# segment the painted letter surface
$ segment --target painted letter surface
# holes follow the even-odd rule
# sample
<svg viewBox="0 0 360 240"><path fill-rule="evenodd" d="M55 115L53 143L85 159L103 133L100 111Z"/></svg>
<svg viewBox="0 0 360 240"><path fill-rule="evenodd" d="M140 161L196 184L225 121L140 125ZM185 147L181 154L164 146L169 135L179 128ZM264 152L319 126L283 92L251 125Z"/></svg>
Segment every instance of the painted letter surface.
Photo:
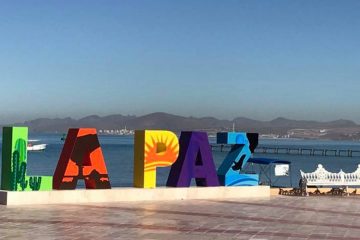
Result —
<svg viewBox="0 0 360 240"><path fill-rule="evenodd" d="M96 129L90 128L78 128L76 129L69 129L62 152L55 171L53 181L53 185L54 189L75 189L79 179L83 179L85 182L86 189L110 189L111 187L108 174L100 144L97 136Z"/></svg>
<svg viewBox="0 0 360 240"><path fill-rule="evenodd" d="M27 153L28 131L28 127L4 127L3 130L2 155L1 188L2 190L17 191L29 191L48 190L52 190L52 176L27 176L26 172L27 170Z"/></svg>
<svg viewBox="0 0 360 240"><path fill-rule="evenodd" d="M258 134L254 133L245 133L231 132L227 133L217 133L217 144L233 144L230 151L220 166L218 170L218 175L221 186L247 186L258 185L259 178L258 174L244 174L240 172L244 167L254 151L257 146L258 142Z"/></svg>
<svg viewBox="0 0 360 240"><path fill-rule="evenodd" d="M172 132L168 131L156 130L139 130L135 131L134 144L134 186L141 188L156 188L156 167L164 167L171 166L176 160L178 156L179 152L179 144L177 136Z"/></svg>
<svg viewBox="0 0 360 240"><path fill-rule="evenodd" d="M170 173L167 182L167 186L176 187L189 187L193 178L195 179L197 186L219 186L218 178L216 172L215 165L213 160L211 148L208 139L207 133L203 132L182 132L180 138L180 152L178 160L172 165Z"/></svg>

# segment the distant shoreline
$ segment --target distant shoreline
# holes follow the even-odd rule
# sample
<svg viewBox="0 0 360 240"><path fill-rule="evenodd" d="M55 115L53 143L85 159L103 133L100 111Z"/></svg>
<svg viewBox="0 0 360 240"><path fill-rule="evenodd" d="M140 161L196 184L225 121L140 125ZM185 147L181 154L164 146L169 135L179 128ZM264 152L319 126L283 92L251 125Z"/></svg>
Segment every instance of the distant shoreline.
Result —
<svg viewBox="0 0 360 240"><path fill-rule="evenodd" d="M43 133L57 133L66 134L69 128L76 128L85 127L98 129L98 133L115 134L133 134L134 129L160 129L169 130L178 133L182 131L190 131L194 130L207 132L211 135L215 135L218 132L228 132L232 131L243 132L254 132L269 138L280 139L287 139L336 140L345 140L356 141L360 140L360 125L352 121L342 119L334 121L325 122L302 120L293 120L280 117L269 121L261 121L243 117L238 117L231 120L224 120L211 117L187 117L161 112L156 112L147 115L139 116L122 115L120 114L104 116L92 115L80 119L66 118L41 118L14 124L7 124L7 126L28 126L30 132Z"/></svg>

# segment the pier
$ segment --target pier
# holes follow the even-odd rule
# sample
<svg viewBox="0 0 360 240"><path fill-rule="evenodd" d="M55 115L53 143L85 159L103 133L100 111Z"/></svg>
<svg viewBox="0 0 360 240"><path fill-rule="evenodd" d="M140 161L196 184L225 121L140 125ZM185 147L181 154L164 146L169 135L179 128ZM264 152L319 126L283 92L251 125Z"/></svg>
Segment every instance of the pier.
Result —
<svg viewBox="0 0 360 240"><path fill-rule="evenodd" d="M337 149L309 148L309 146L297 148L298 147L285 147L265 146L259 146L255 149L255 153L264 154L274 154L297 155L318 156L341 157L360 157L360 151L356 150L346 149ZM221 144L212 144L211 147L213 151L218 151L223 152L231 150L231 145Z"/></svg>

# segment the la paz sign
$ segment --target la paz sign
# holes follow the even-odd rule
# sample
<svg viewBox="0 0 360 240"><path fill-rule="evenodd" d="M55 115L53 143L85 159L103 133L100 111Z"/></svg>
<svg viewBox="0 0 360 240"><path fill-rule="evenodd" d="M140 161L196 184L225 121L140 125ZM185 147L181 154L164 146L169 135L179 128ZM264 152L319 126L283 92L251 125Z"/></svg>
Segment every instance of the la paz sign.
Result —
<svg viewBox="0 0 360 240"><path fill-rule="evenodd" d="M171 187L189 187L193 178L198 186L239 186L258 185L258 174L241 174L240 172L258 144L258 133L224 132L217 134L217 144L232 144L230 151L218 169L216 170L207 134L203 132L188 131L182 132L179 139L173 132L160 130L137 130L134 137L134 187L143 188L156 188L156 167L171 167L166 186ZM1 190L13 191L26 191L75 189L79 180L83 180L87 189L110 189L111 185L102 151L95 128L83 128L69 129L65 143L55 170L53 176L27 176L27 149L28 127L3 127Z"/></svg>

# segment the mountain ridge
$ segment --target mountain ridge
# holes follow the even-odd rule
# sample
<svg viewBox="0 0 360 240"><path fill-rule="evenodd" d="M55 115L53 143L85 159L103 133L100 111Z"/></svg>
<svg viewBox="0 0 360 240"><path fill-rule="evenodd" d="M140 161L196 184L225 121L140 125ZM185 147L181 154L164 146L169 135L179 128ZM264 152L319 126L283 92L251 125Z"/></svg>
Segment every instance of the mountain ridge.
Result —
<svg viewBox="0 0 360 240"><path fill-rule="evenodd" d="M104 116L91 115L76 119L70 117L60 118L40 118L10 125L23 125L29 127L29 132L42 133L65 133L69 128L90 127L101 129L122 129L126 127L128 129L161 129L174 131L176 132L190 130L198 130L210 132L225 131L231 131L234 123L236 131L257 132L261 134L276 134L281 136L288 134L290 130L299 131L303 130L324 131L323 129L327 129L333 133L335 131L338 135L343 133L355 133L360 135L360 126L351 120L341 119L331 121L323 122L311 120L295 120L279 117L269 121L262 121L244 117L237 117L232 120L220 119L211 116L201 117L188 117L162 112L156 112L140 116L116 114Z"/></svg>

